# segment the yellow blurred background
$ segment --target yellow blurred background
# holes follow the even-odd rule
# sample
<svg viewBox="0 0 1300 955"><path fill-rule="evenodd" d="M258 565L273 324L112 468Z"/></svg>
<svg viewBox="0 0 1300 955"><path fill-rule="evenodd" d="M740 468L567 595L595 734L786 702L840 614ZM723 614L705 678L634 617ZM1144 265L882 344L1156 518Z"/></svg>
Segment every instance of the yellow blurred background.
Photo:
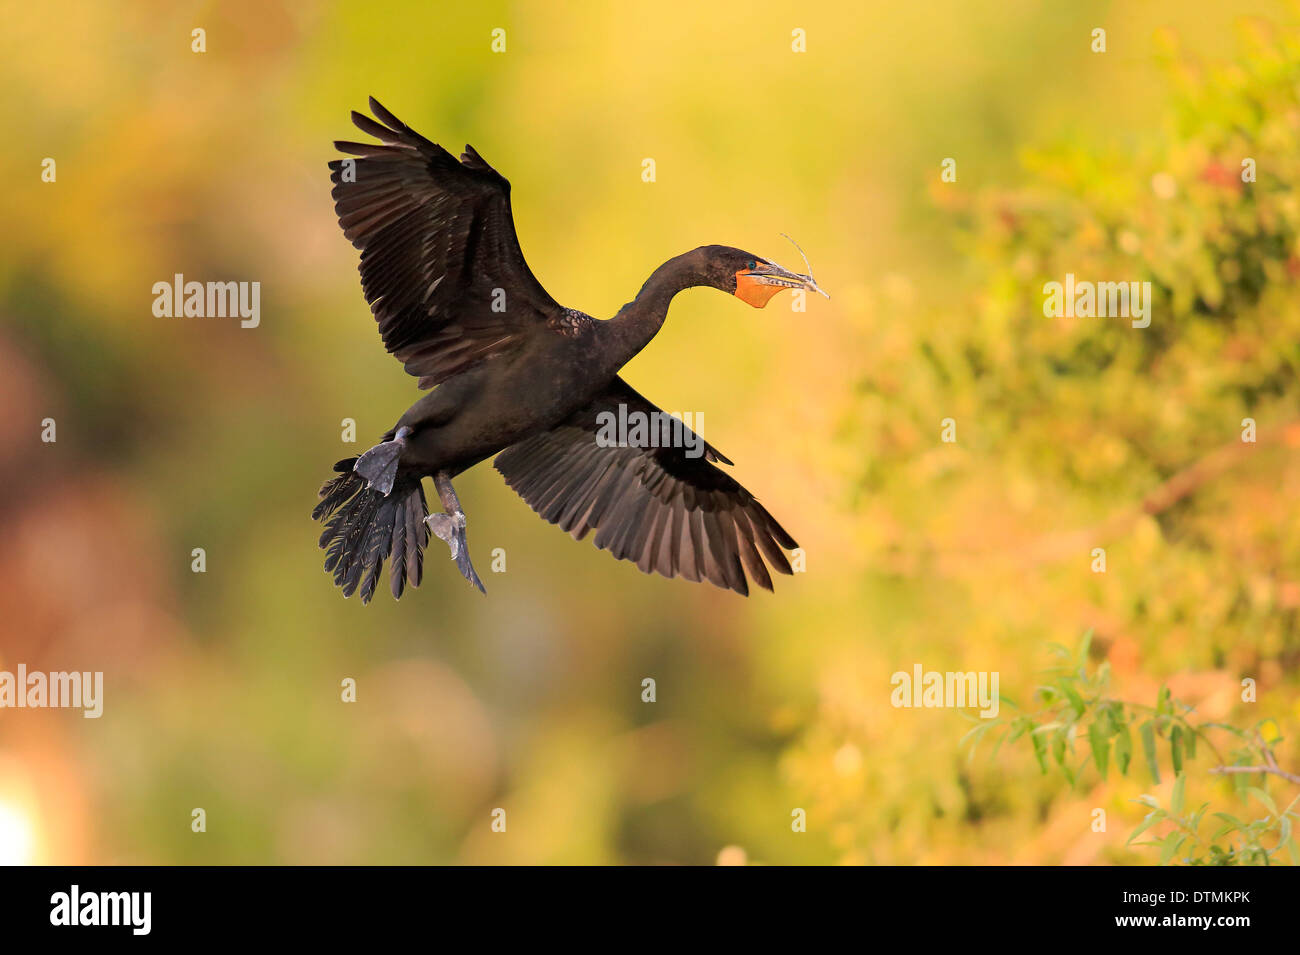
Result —
<svg viewBox="0 0 1300 955"><path fill-rule="evenodd" d="M1149 701L1163 682L1210 719L1279 721L1278 759L1299 769L1300 551L1296 414L1300 43L1295 10L1280 3L793 3L22 3L6 0L0 33L5 245L0 280L0 669L104 670L104 717L54 710L0 710L0 858L43 863L1131 863L1151 860L1124 844L1147 780L1087 777L1069 788L1016 746L967 758L959 713L891 707L889 675L903 669L998 671L1007 697L1029 699L1052 640L1072 646L1088 628L1121 693ZM541 522L485 464L457 482L480 572L503 547L508 571L485 574L486 600L466 585L433 543L423 585L396 603L344 601L324 573L309 512L332 462L372 444L419 393L380 343L332 209L326 163L372 93L412 127L455 151L468 141L512 182L515 220L531 268L557 301L608 318L664 259L704 243L728 243L799 267L782 231L797 239L833 300L754 311L707 289L678 296L664 330L624 376L661 407L704 412L703 433L806 549L807 571L750 598L646 576ZM1155 282L1161 296L1145 333L1111 320L1043 318L1041 284L1068 272ZM151 287L178 272L191 279L261 281L261 323L154 317ZM1243 417L1258 419L1260 440L1162 508L1147 497L1238 438ZM1232 798L1205 762L1187 785L1206 800ZM1258 159L1261 181L1246 196L1234 178L1242 154ZM1113 815L1109 833L1089 829L1093 806ZM1259 680L1258 702L1239 702L1242 677ZM342 419L357 420L357 445L340 442ZM1106 575L1089 570L1097 546L1108 550ZM940 442L942 419L955 419L957 443ZM791 832L793 809L807 810L808 832ZM357 680L357 702L340 701L343 679ZM57 443L40 441L45 417L57 421ZM1107 30L1106 53L1089 49L1094 28Z"/></svg>

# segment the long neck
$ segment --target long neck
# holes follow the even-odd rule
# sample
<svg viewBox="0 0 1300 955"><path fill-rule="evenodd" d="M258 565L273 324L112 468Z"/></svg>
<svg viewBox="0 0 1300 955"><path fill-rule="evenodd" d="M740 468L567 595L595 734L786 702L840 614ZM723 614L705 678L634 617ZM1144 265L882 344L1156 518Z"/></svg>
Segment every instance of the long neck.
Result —
<svg viewBox="0 0 1300 955"><path fill-rule="evenodd" d="M626 363L648 344L662 327L672 300L677 293L689 287L705 284L701 271L699 250L694 250L668 260L656 269L647 280L634 300L623 307L612 319L602 323L610 358L617 361L616 369Z"/></svg>

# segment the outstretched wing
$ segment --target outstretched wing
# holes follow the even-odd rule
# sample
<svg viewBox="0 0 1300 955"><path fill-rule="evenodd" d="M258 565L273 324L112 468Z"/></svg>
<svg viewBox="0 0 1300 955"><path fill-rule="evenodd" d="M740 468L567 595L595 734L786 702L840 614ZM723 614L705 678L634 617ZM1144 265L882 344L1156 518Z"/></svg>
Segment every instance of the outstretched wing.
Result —
<svg viewBox="0 0 1300 955"><path fill-rule="evenodd" d="M346 237L361 251L360 270L364 294L376 318L385 346L426 389L482 361L508 351L560 309L532 274L519 247L509 200L509 183L468 145L459 161L440 146L417 134L371 97L370 108L382 123L353 111L352 122L382 144L336 142L337 149L361 158L330 162L336 212Z"/></svg>
<svg viewBox="0 0 1300 955"><path fill-rule="evenodd" d="M756 499L712 462L731 463L685 428L677 447L605 447L598 439L606 411L618 418L620 403L630 413L664 413L616 377L604 394L554 428L509 446L493 462L508 484L540 515L580 540L594 529L596 547L609 550L616 558L634 561L642 572L707 581L744 595L748 593L747 573L763 588L772 590L772 580L763 559L780 573L793 573L782 549L794 549L798 545ZM693 447L703 453L688 457Z"/></svg>

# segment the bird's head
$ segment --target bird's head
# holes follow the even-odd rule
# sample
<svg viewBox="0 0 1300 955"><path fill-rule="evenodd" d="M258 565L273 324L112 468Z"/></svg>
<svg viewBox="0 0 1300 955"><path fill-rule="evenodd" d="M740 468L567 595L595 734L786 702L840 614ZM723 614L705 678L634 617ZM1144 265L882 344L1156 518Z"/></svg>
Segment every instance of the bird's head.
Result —
<svg viewBox="0 0 1300 955"><path fill-rule="evenodd" d="M791 271L769 260L737 248L722 246L710 246L708 250L707 262L710 284L734 295L753 307L762 308L782 289L803 289L819 293L829 299L829 295L817 285L811 274L802 274Z"/></svg>

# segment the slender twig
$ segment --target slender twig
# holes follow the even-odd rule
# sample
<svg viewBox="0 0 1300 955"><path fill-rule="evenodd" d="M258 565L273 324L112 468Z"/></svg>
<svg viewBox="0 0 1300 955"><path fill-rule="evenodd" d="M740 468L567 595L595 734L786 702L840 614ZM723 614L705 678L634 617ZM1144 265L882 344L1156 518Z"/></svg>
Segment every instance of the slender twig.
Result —
<svg viewBox="0 0 1300 955"><path fill-rule="evenodd" d="M1300 784L1300 775L1287 772L1276 767L1264 766L1218 766L1209 770L1214 774L1229 774L1246 773L1269 774L1276 775L1293 783Z"/></svg>
<svg viewBox="0 0 1300 955"><path fill-rule="evenodd" d="M1300 445L1300 418L1259 431L1254 444L1234 438L1209 451L1148 492L1139 500L1125 505L1098 523L1086 528L1045 536L1025 546L1018 546L1010 550L1011 560L1018 566L1037 566L1044 563L1055 563L1111 540L1122 538L1142 517L1159 515L1261 450L1271 447L1295 448ZM949 546L942 555L926 554L934 559L933 568L948 575L969 568L969 561L976 560L984 567L990 559L991 551L1007 554L1006 540L987 537L979 546ZM913 571L899 565L895 572L907 574Z"/></svg>
<svg viewBox="0 0 1300 955"><path fill-rule="evenodd" d="M1280 768L1273 752L1260 735L1256 731L1255 736L1255 744L1264 760L1264 766L1221 766L1210 769L1210 773L1223 774L1247 773L1268 774L1275 775L1296 784L1300 784L1300 775L1289 772Z"/></svg>

